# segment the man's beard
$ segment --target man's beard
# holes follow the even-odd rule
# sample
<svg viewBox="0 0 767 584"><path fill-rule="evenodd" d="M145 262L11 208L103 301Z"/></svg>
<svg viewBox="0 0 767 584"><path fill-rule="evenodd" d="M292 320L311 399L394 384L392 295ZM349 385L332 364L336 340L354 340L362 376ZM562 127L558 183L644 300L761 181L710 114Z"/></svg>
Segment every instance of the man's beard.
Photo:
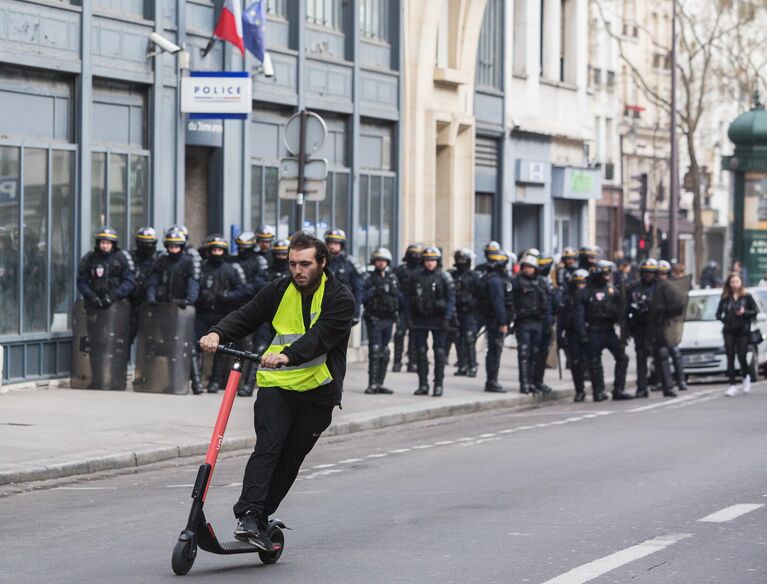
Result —
<svg viewBox="0 0 767 584"><path fill-rule="evenodd" d="M296 282L295 276L291 273L291 278L294 284L298 289L302 291L306 290L310 290L318 285L321 280L323 273L322 269L317 269L317 271L303 283Z"/></svg>

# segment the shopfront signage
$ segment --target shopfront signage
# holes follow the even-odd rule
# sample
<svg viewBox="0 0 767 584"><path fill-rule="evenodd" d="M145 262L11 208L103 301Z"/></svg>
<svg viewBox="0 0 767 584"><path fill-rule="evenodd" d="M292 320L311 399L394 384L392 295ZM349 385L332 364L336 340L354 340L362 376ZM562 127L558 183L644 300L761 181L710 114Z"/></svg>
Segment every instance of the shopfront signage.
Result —
<svg viewBox="0 0 767 584"><path fill-rule="evenodd" d="M579 200L598 199L602 196L601 189L601 174L600 169L568 167L559 167L555 166L553 170L552 179L552 197Z"/></svg>
<svg viewBox="0 0 767 584"><path fill-rule="evenodd" d="M190 119L245 119L252 108L252 83L248 72L191 72L189 76L181 77L181 112L190 114Z"/></svg>
<svg viewBox="0 0 767 584"><path fill-rule="evenodd" d="M516 162L516 182L524 184L545 184L550 182L551 178L551 164L544 162L519 159Z"/></svg>

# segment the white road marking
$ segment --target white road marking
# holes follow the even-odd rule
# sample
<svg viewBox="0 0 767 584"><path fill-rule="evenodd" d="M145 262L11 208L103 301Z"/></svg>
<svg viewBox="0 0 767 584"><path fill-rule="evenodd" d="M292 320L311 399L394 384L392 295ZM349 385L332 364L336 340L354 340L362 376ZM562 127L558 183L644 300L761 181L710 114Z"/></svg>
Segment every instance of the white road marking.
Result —
<svg viewBox="0 0 767 584"><path fill-rule="evenodd" d="M90 487L82 486L84 487L72 486L62 486L60 487L56 487L55 490L87 491L104 490L116 490L116 487ZM194 485L189 485L187 486L191 487Z"/></svg>
<svg viewBox="0 0 767 584"><path fill-rule="evenodd" d="M389 454L387 453L374 453L366 456L365 458L382 458L387 456Z"/></svg>
<svg viewBox="0 0 767 584"><path fill-rule="evenodd" d="M498 434L509 434L517 431L518 429L516 428L512 428L514 429L507 429L499 431Z"/></svg>
<svg viewBox="0 0 767 584"><path fill-rule="evenodd" d="M434 445L430 444L425 444L423 445L418 445L413 447L414 450L418 450L425 449L433 448Z"/></svg>
<svg viewBox="0 0 767 584"><path fill-rule="evenodd" d="M723 523L733 520L743 515L756 510L765 506L764 504L737 504L725 508L704 517L698 520L700 522Z"/></svg>
<svg viewBox="0 0 767 584"><path fill-rule="evenodd" d="M624 565L662 550L692 535L687 533L680 533L676 534L669 534L649 539L641 543L580 566L545 582L544 584L583 584Z"/></svg>
<svg viewBox="0 0 767 584"><path fill-rule="evenodd" d="M466 442L475 440L478 437L462 437L464 438L460 438L456 439L456 442Z"/></svg>
<svg viewBox="0 0 767 584"><path fill-rule="evenodd" d="M411 451L411 448L402 448L400 449L396 449L388 451L389 453L393 454L397 454L409 452Z"/></svg>
<svg viewBox="0 0 767 584"><path fill-rule="evenodd" d="M495 437L496 435L496 433L488 433L478 436L481 438L488 438Z"/></svg>
<svg viewBox="0 0 767 584"><path fill-rule="evenodd" d="M709 395L717 390L707 390L671 400L664 401L626 410L628 412L633 413L637 413L663 407L673 406L693 400L698 400L702 397Z"/></svg>
<svg viewBox="0 0 767 584"><path fill-rule="evenodd" d="M362 461L364 459L358 458L349 458L351 459L347 459L340 461L339 460L339 464L350 464Z"/></svg>
<svg viewBox="0 0 767 584"><path fill-rule="evenodd" d="M434 445L441 446L446 445L450 445L454 443L456 441L452 440L447 440L443 441L439 441L434 443Z"/></svg>
<svg viewBox="0 0 767 584"><path fill-rule="evenodd" d="M194 484L175 484L171 485L166 485L166 488L190 488L194 487Z"/></svg>
<svg viewBox="0 0 767 584"><path fill-rule="evenodd" d="M316 465L311 468L316 469L318 469L331 468L337 465L334 463L327 463L329 464L324 464Z"/></svg>

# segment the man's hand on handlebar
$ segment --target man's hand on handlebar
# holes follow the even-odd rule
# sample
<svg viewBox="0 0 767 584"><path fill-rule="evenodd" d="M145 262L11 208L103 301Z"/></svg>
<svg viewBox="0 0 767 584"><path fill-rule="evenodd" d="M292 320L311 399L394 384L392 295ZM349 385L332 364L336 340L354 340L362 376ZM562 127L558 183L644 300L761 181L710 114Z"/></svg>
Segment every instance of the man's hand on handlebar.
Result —
<svg viewBox="0 0 767 584"><path fill-rule="evenodd" d="M289 361L287 356L283 354L279 353L265 353L261 358L260 362L260 366L264 368L276 369L276 368L287 365Z"/></svg>
<svg viewBox="0 0 767 584"><path fill-rule="evenodd" d="M215 333L210 333L202 337L199 342L200 347L203 352L209 352L213 353L216 352L220 343L220 338L219 334L214 332Z"/></svg>

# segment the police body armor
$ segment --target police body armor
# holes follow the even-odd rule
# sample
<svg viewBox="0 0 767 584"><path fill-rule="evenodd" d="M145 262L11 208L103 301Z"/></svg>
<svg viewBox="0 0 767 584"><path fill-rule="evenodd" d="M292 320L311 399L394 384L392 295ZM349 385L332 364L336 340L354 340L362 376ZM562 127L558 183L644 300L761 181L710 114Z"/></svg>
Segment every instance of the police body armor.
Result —
<svg viewBox="0 0 767 584"><path fill-rule="evenodd" d="M575 272L578 268L576 264L576 266L567 266L559 268L556 273L556 285L559 289L564 290L569 290L571 287L571 281L573 276Z"/></svg>
<svg viewBox="0 0 767 584"><path fill-rule="evenodd" d="M602 331L611 330L620 317L620 294L613 284L606 284L601 286L589 286L587 294L585 318L590 330Z"/></svg>
<svg viewBox="0 0 767 584"><path fill-rule="evenodd" d="M520 321L527 320L544 320L547 298L547 292L538 277L532 278L528 278L524 276L518 276L516 279L516 284L513 288L513 302L516 320Z"/></svg>
<svg viewBox="0 0 767 584"><path fill-rule="evenodd" d="M656 285L652 282L648 284L640 280L629 287L627 292L628 312L628 321L629 329L633 335L640 329L648 326L650 313L652 307L653 297Z"/></svg>
<svg viewBox="0 0 767 584"><path fill-rule="evenodd" d="M477 310L480 316L486 320L495 320L496 316L490 296L489 289L489 281L493 278L499 278L504 280L504 304L507 316L510 318L513 312L514 304L514 295L511 282L507 276L496 270L488 267L483 273L480 279L477 289ZM499 323L503 325L509 323Z"/></svg>
<svg viewBox="0 0 767 584"><path fill-rule="evenodd" d="M243 270L250 294L254 295L262 288L265 283L266 277L268 270L268 264L265 257L254 252L248 253L241 253L233 257L233 263L237 263Z"/></svg>
<svg viewBox="0 0 767 584"><path fill-rule="evenodd" d="M391 319L396 318L399 307L399 284L395 276L388 269L384 272L382 277L376 273L370 275L369 283L374 289L371 299L365 305L367 315L374 318Z"/></svg>
<svg viewBox="0 0 767 584"><path fill-rule="evenodd" d="M230 301L225 299L230 290L229 281L234 271L243 282L244 274L238 264L230 264L223 261L217 262L207 261L203 263L199 298L197 302L198 310L208 312L225 313L230 307Z"/></svg>
<svg viewBox="0 0 767 584"><path fill-rule="evenodd" d="M328 262L328 269L332 272L336 279L350 290L352 290L352 285L353 279L359 275L359 270L357 266L350 256L346 256L346 252L342 251Z"/></svg>
<svg viewBox="0 0 767 584"><path fill-rule="evenodd" d="M178 254L180 256L176 259L171 256L171 253L160 257L158 261L157 269L160 281L157 287L156 298L157 302L172 302L186 299L187 295L187 284L188 280L194 278L195 272L194 261L190 256Z"/></svg>
<svg viewBox="0 0 767 584"><path fill-rule="evenodd" d="M281 278L290 275L290 271L289 266L287 260L280 260L275 258L272 263L268 270L267 275L267 280L270 282Z"/></svg>
<svg viewBox="0 0 767 584"><path fill-rule="evenodd" d="M130 296L131 303L137 305L146 301L147 285L150 277L157 263L157 257L154 251L148 257L144 254L140 254L140 250L135 250L131 252L131 257L135 267L135 277L136 285Z"/></svg>
<svg viewBox="0 0 767 584"><path fill-rule="evenodd" d="M125 390L127 367L130 354L129 338L130 320L130 304L125 300L116 302L107 308L88 308L82 300L74 305L71 387L77 389Z"/></svg>
<svg viewBox="0 0 767 584"><path fill-rule="evenodd" d="M89 275L89 286L98 297L102 298L113 295L116 289L120 287L122 283L122 274L126 268L133 269L133 264L131 256L120 249L107 255L102 255L94 251L89 252L81 261L87 268Z"/></svg>
<svg viewBox="0 0 767 584"><path fill-rule="evenodd" d="M449 271L454 281L456 300L456 311L460 314L466 314L475 310L477 306L477 298L480 279L478 273L473 270L469 269L463 271L453 268Z"/></svg>
<svg viewBox="0 0 767 584"><path fill-rule="evenodd" d="M446 312L448 304L448 291L450 283L450 276L438 269L431 272L422 269L414 276L411 289L411 310L414 315L426 318L442 317Z"/></svg>
<svg viewBox="0 0 767 584"><path fill-rule="evenodd" d="M195 308L180 309L175 303L165 302L157 304L143 304L140 310L139 331L135 375L133 387L134 391L141 392L180 394L186 394L192 357L195 350ZM186 290L185 285L180 298L185 298Z"/></svg>

